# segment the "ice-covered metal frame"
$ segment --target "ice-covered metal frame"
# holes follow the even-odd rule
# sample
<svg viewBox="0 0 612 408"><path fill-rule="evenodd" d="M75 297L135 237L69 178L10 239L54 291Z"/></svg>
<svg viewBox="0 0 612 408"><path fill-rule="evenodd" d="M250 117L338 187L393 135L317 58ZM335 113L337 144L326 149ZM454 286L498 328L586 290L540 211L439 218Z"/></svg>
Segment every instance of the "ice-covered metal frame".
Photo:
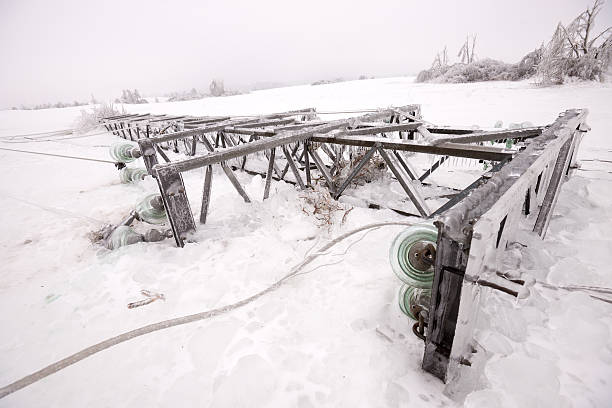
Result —
<svg viewBox="0 0 612 408"><path fill-rule="evenodd" d="M496 286L512 292L520 289L519 284L502 278L500 260L508 242L512 242L518 228L527 228L544 237L558 197L561 185L575 163L579 145L583 134L589 129L585 122L588 111L584 109L572 109L561 113L556 121L544 130L541 135L531 139L526 148L517 154L508 162L502 162L432 216L439 231L438 236L435 269L424 356L422 368L446 382L452 382L464 374L464 367L470 366L477 348L472 344L474 327L481 297L487 289L482 286Z"/></svg>
<svg viewBox="0 0 612 408"><path fill-rule="evenodd" d="M200 222L205 223L207 214L212 176L211 165L220 164L226 175L246 202L251 201L226 163L230 160L247 156L259 152L268 152L270 165L266 177L265 198L268 194L271 179L274 172L276 148L280 148L299 186L304 189L310 182L310 168L309 158L313 160L315 166L332 185L328 172L317 153L309 148L309 141L318 135L324 135L332 131L349 128L356 123L368 122L392 117L395 113L390 110L382 110L356 118L336 120L321 123L315 122L295 123L295 119L286 119L287 116L303 115L304 111L290 112L273 118L265 117L254 120L229 119L225 121L195 129L139 140L139 145L147 167L157 180L177 244L182 247L185 241L197 228L186 195L181 172L206 167ZM158 164L156 157L156 145L163 142L193 136L195 143L200 140L206 147L208 154L174 162ZM398 130L414 130L417 125L407 120L405 124L382 124L371 132L383 131L387 129ZM251 134L251 139L241 144L237 142L227 146L225 142L230 143L231 138L226 138L227 134ZM302 180L297 163L300 159L296 153L297 148L300 144L303 148L304 170L306 178L306 183ZM209 141L207 134L217 132L224 144L223 148L217 150L219 143ZM408 113L413 116L418 110L412 109ZM256 126L268 130L255 130ZM409 191L413 190L412 186L408 186ZM295 149L288 148L293 144ZM350 134L350 130L345 131Z"/></svg>
<svg viewBox="0 0 612 408"><path fill-rule="evenodd" d="M226 161L238 158L242 163L241 170L245 170L246 157L254 153L263 152L269 160L268 172L260 173L266 177L264 199L268 197L272 178L288 181L285 177L289 169L300 189L311 185L311 170L318 171L331 195L337 199L372 157L377 153L383 159L416 209L418 216L427 217L432 213L421 194L420 187L425 179L438 168L443 160L450 156L494 161L499 162L511 159L518 150L482 145L484 141L498 141L508 139L523 140L540 135L543 128L504 130L483 132L465 129L440 128L422 123L419 104L375 110L363 116L329 121L316 120L316 111L311 108L254 117L195 117L156 115L122 115L103 119L103 125L118 136L136 141L148 172L157 179L177 245L183 246L186 238L196 230L196 224L187 199L181 173L198 168L206 168L199 223L206 223L212 180L212 165L219 165L245 202L251 201ZM332 174L339 171L339 156L332 151L333 146L342 149L347 146L364 149L365 154L337 186ZM419 176L411 165L406 152L442 155L442 159ZM164 150L173 147L176 152L178 141L183 141L185 154L192 157L172 162ZM282 172L277 166L276 148L280 148L286 162ZM196 155L198 145L204 145L205 155ZM325 162L318 154L326 154L329 160ZM166 162L159 163L158 155Z"/></svg>
<svg viewBox="0 0 612 408"><path fill-rule="evenodd" d="M268 197L272 178L283 179L290 169L298 186L304 188L311 184L311 170L318 171L333 198L337 199L375 153L382 157L422 217L433 219L439 230L432 296L428 319L423 368L445 382L459 377L462 366L471 365L473 349L471 342L483 286L496 287L511 293L518 293L517 284L499 276L499 263L508 242L513 240L517 228L527 226L541 236L545 235L562 182L574 164L582 134L589 129L585 122L587 110L567 110L551 126L508 130L480 131L426 125L422 120L419 105L382 109L359 117L328 121L319 121L313 108L254 117L201 117L129 114L106 118L102 121L104 126L118 136L137 142L148 172L157 180L177 245L181 247L197 227L187 198L181 172L206 167L199 223L206 222L212 179L212 165L220 165L240 195L249 203L249 198L226 162L238 158L242 160L242 171L248 155L262 151L269 160L265 181L264 199ZM448 158L453 156L495 161L493 168L434 212L430 211L419 192L418 186ZM331 175L339 159L329 146L349 146L363 148L365 153L343 181L336 185ZM439 155L440 159L419 176L411 166L404 152L412 152ZM504 141L508 139L521 142L520 151L482 145L489 141ZM163 150L172 147L176 152L179 140L183 142L187 159L171 161ZM277 147L287 161L282 172L276 165ZM205 146L206 155L196 156L197 144ZM326 165L316 150L329 157ZM399 138L388 138L388 134L399 131ZM159 164L158 155L165 161Z"/></svg>

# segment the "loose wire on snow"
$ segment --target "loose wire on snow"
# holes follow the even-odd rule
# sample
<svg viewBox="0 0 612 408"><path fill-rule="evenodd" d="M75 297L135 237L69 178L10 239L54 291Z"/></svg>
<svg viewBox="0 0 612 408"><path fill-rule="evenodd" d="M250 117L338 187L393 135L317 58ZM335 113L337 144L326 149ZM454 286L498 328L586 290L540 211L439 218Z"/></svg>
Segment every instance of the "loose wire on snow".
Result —
<svg viewBox="0 0 612 408"><path fill-rule="evenodd" d="M1 388L0 389L0 399L5 397L44 378L84 359L111 347L124 342L143 335L172 327L203 320L226 314L251 303L261 297L276 290L288 280L295 276L306 266L337 244L353 235L366 230L388 226L411 226L415 223L399 221L395 222L383 222L365 225L347 232L330 241L318 250L307 256L288 273L271 285L249 297L228 305L194 314L174 318L144 326L118 335L86 348Z"/></svg>

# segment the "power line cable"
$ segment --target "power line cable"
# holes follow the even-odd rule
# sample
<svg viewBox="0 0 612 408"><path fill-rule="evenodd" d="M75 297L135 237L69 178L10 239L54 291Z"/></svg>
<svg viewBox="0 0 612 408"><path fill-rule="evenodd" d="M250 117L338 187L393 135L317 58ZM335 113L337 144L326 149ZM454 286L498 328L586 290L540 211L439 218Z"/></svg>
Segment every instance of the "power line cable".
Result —
<svg viewBox="0 0 612 408"><path fill-rule="evenodd" d="M16 152L32 154L48 156L56 157L73 159L90 161L95 162L99 162L115 164L115 162L107 160L90 158L74 156L63 155L47 153L13 149L4 148L0 147L0 150Z"/></svg>

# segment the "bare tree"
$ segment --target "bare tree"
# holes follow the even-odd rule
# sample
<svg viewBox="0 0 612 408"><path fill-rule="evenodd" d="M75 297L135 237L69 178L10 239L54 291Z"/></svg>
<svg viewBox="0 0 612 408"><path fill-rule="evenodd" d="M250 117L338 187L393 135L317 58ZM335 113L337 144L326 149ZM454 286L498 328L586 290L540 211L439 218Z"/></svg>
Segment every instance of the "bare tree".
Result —
<svg viewBox="0 0 612 408"><path fill-rule="evenodd" d="M589 8L574 19L567 29L564 28L567 40L575 56L578 57L588 54L595 46L596 41L606 36L612 29L612 27L608 27L603 31L591 38L592 31L595 19L603 7L604 1L600 0L596 0L591 8Z"/></svg>
<svg viewBox="0 0 612 408"><path fill-rule="evenodd" d="M468 35L465 42L459 51L457 57L459 57L462 63L468 64L474 62L475 56L475 52L474 54L476 39L476 35L472 36L471 47L470 44L470 36Z"/></svg>
<svg viewBox="0 0 612 408"><path fill-rule="evenodd" d="M448 65L448 58L447 47L445 46L442 52L443 53L438 52L435 59L434 60L431 69L438 69L442 67L444 67Z"/></svg>

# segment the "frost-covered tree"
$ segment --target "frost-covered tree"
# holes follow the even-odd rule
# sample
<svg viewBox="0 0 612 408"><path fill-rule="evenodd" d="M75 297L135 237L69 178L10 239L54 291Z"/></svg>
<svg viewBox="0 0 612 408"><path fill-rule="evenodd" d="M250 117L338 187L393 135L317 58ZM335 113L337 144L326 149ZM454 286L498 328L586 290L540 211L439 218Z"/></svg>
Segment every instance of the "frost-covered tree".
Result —
<svg viewBox="0 0 612 408"><path fill-rule="evenodd" d="M445 46L442 52L443 53L437 53L436 57L434 60L432 64L432 69L438 69L442 67L444 67L448 65L448 58L447 47Z"/></svg>
<svg viewBox="0 0 612 408"><path fill-rule="evenodd" d="M447 47L445 46L442 52L438 52L429 70L424 70L419 73L416 80L418 82L425 82L438 77L444 74L448 68L448 58Z"/></svg>
<svg viewBox="0 0 612 408"><path fill-rule="evenodd" d="M117 103L138 104L147 103L147 101L141 97L139 92L136 88L132 93L132 91L128 89L124 89L123 91L122 89L122 95L120 99L116 99L115 102Z"/></svg>
<svg viewBox="0 0 612 408"><path fill-rule="evenodd" d="M544 48L541 62L538 67L537 73L542 84L559 84L563 82L565 76L576 77L588 80L604 80L604 76L610 65L612 58L612 27L608 27L598 34L592 33L596 17L605 3L601 0L595 0L592 7L589 7L577 17L566 27L561 23L559 23L550 41Z"/></svg>
<svg viewBox="0 0 612 408"><path fill-rule="evenodd" d="M83 133L91 130L99 126L100 126L100 120L105 117L113 116L126 113L124 108L120 111L111 103L99 103L88 109L81 110L81 115L75 120L74 127L78 133Z"/></svg>
<svg viewBox="0 0 612 408"><path fill-rule="evenodd" d="M223 80L215 79L214 79L209 86L210 92L213 96L220 96L224 94L225 93Z"/></svg>
<svg viewBox="0 0 612 408"><path fill-rule="evenodd" d="M461 62L467 64L474 62L475 58L475 52L474 54L476 39L476 35L472 36L471 46L470 43L470 36L468 35L465 42L459 51L457 57L460 58Z"/></svg>

